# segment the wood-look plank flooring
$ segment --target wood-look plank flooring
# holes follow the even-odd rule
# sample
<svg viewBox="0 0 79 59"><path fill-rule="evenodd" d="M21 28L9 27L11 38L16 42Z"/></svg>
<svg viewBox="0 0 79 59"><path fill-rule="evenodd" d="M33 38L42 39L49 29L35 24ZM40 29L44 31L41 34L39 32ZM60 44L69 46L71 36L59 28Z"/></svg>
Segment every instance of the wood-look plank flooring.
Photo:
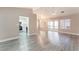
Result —
<svg viewBox="0 0 79 59"><path fill-rule="evenodd" d="M57 33L59 32L45 31L41 31L37 34L39 35L33 35L29 36L26 34L27 33L21 32L19 36L21 38L18 39L5 42L0 42L0 51L78 51L79 49L79 36L65 34Z"/></svg>

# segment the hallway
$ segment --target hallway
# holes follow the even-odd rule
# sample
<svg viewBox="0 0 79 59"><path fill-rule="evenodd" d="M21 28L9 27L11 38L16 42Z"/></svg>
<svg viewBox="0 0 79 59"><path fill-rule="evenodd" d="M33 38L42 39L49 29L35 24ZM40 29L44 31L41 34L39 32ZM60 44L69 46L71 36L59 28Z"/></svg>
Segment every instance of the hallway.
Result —
<svg viewBox="0 0 79 59"><path fill-rule="evenodd" d="M21 32L19 36L21 37L18 39L5 42L0 43L0 51L74 51L79 50L79 37L78 36L63 34L59 33L50 31L41 31L37 34L39 35L35 35L29 36L25 33L23 32Z"/></svg>

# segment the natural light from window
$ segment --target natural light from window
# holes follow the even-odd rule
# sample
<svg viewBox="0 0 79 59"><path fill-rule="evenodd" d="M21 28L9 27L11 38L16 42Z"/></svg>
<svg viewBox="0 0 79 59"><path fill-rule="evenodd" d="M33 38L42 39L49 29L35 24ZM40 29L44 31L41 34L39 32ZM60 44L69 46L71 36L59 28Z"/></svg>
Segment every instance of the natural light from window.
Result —
<svg viewBox="0 0 79 59"><path fill-rule="evenodd" d="M70 29L71 24L71 20L69 19L62 19L58 20L48 21L48 27L49 31L51 29Z"/></svg>

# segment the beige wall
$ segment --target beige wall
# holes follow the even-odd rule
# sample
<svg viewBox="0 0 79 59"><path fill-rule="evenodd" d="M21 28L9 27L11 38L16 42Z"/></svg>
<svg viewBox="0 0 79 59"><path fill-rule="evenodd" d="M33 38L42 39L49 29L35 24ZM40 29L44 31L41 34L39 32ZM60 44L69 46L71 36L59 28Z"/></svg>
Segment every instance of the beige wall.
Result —
<svg viewBox="0 0 79 59"><path fill-rule="evenodd" d="M13 8L3 7L5 8L0 8L0 40L3 39L11 38L14 37L19 36L19 25L18 24L19 20L19 16L23 16L30 17L29 20L30 25L28 26L30 26L29 31L30 29L30 33L28 34L37 33L35 32L36 30L36 15L32 13L32 10L30 9L25 8L27 9L24 8Z"/></svg>
<svg viewBox="0 0 79 59"><path fill-rule="evenodd" d="M71 22L71 31L72 33L76 33L79 34L79 14L75 14L70 16Z"/></svg>
<svg viewBox="0 0 79 59"><path fill-rule="evenodd" d="M41 21L44 23L45 22L47 24L43 25L42 24L39 26L43 26L47 28L41 28L47 30L48 30L47 26L48 26L47 22L48 24L48 21L52 20L50 21L57 20L57 18L59 22L61 19L65 19L65 17L71 19L71 25L70 29L65 29L63 30L59 28L58 30L53 30L52 28L52 32L53 31L65 32L70 33L79 34L79 14L75 14L71 15L63 16L60 17L52 18L45 20L47 21Z"/></svg>
<svg viewBox="0 0 79 59"><path fill-rule="evenodd" d="M37 18L36 14L32 14L30 17L31 22L30 20L29 22L29 34L37 34Z"/></svg>
<svg viewBox="0 0 79 59"><path fill-rule="evenodd" d="M60 29L57 31L61 32L65 32L70 33L79 34L79 26L78 28L79 22L79 14L72 14L74 15L69 15L56 18L57 19L62 20L60 19L65 19L65 17L71 20L71 25L70 29L63 29L65 30Z"/></svg>

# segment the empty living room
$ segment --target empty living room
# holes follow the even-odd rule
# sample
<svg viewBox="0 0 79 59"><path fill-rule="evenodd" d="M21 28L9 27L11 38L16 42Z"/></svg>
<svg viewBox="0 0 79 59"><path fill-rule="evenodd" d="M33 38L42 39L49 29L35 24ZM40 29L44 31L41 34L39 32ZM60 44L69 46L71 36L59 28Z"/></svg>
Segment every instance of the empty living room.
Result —
<svg viewBox="0 0 79 59"><path fill-rule="evenodd" d="M0 0L0 59L79 59L79 27L79 1L77 0Z"/></svg>
<svg viewBox="0 0 79 59"><path fill-rule="evenodd" d="M0 7L0 51L79 51L79 25L78 27L79 23L79 7L27 7L23 8L17 7Z"/></svg>

